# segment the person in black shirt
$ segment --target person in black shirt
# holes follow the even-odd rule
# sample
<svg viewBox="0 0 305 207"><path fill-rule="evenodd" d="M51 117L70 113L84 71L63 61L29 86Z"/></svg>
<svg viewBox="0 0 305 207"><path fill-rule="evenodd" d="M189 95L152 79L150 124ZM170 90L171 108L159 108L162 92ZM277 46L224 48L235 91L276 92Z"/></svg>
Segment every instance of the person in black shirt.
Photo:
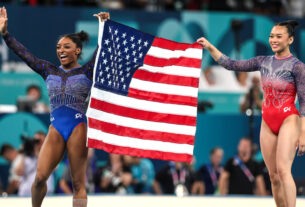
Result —
<svg viewBox="0 0 305 207"><path fill-rule="evenodd" d="M224 170L221 174L219 182L219 186L220 194L224 195L227 194L249 194L266 195L266 191L262 174L263 174L262 170L260 166L256 161L252 160L252 143L250 139L246 138L242 138L239 143L238 148L238 155L228 160L224 168Z"/></svg>
<svg viewBox="0 0 305 207"><path fill-rule="evenodd" d="M183 195L190 194L192 186L194 182L194 172L183 163L181 162L171 162L163 168L156 174L155 179L153 184L153 188L156 194L177 194L177 190L179 191L183 189Z"/></svg>

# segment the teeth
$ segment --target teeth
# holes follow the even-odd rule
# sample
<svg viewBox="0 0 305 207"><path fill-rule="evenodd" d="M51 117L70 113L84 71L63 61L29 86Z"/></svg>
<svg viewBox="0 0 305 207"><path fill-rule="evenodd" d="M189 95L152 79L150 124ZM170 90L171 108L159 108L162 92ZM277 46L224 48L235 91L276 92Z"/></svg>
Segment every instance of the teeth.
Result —
<svg viewBox="0 0 305 207"><path fill-rule="evenodd" d="M62 58L68 57L65 55L60 55L61 59Z"/></svg>

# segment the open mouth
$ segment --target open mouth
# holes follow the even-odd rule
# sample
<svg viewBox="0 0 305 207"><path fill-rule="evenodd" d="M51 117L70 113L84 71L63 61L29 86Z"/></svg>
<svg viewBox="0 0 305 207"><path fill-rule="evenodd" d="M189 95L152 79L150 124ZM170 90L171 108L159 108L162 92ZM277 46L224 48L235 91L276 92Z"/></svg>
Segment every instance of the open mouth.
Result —
<svg viewBox="0 0 305 207"><path fill-rule="evenodd" d="M65 60L67 60L67 57L69 56L65 55L61 55L59 56L62 61Z"/></svg>

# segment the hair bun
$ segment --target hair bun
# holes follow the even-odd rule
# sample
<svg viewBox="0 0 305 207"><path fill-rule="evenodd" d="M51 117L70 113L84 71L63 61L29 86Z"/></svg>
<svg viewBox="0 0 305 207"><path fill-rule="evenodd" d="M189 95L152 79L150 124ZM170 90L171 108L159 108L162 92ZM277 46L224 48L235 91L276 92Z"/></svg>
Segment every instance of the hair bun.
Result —
<svg viewBox="0 0 305 207"><path fill-rule="evenodd" d="M295 20L287 20L286 23L290 25L294 28L298 26L300 24Z"/></svg>
<svg viewBox="0 0 305 207"><path fill-rule="evenodd" d="M83 31L81 31L75 34L78 36L79 36L80 40L83 42L88 42L89 41L89 37L88 33L82 30Z"/></svg>

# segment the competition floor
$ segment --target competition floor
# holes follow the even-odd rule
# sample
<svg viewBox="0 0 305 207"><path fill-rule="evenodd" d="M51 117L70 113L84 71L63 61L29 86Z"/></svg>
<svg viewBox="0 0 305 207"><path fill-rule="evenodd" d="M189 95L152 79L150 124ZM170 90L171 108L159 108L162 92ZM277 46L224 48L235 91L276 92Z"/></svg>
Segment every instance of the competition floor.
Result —
<svg viewBox="0 0 305 207"><path fill-rule="evenodd" d="M235 197L237 196L231 197L227 196L227 197L202 196L198 197L182 197L182 198L171 196L122 196L100 195L88 195L88 207L275 207L275 203L271 197ZM72 196L53 196L45 198L42 207L72 207ZM6 197L8 198L0 198L0 207L31 207L31 202L30 198ZM305 207L305 197L299 197L297 200L297 207Z"/></svg>

